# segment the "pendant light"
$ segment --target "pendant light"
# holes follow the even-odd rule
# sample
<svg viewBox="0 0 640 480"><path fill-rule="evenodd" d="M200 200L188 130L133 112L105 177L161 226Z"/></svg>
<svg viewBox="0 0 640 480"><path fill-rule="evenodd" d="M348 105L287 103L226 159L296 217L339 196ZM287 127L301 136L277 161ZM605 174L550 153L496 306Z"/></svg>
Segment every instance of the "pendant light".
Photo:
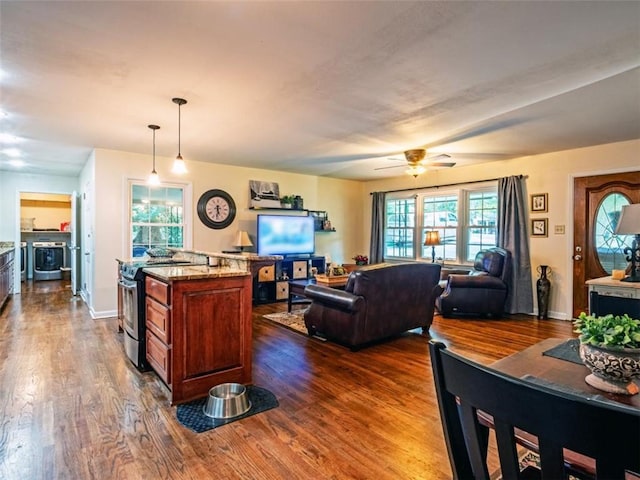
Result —
<svg viewBox="0 0 640 480"><path fill-rule="evenodd" d="M153 166L151 174L148 178L147 183L151 185L157 185L161 182L155 168L155 136L156 132L160 127L157 125L148 125L148 128L152 129L153 133Z"/></svg>
<svg viewBox="0 0 640 480"><path fill-rule="evenodd" d="M172 101L178 105L178 154L173 164L172 172L176 174L183 174L187 172L186 166L184 161L181 155L180 148L181 119L180 107L188 102L184 99L180 98L173 98Z"/></svg>

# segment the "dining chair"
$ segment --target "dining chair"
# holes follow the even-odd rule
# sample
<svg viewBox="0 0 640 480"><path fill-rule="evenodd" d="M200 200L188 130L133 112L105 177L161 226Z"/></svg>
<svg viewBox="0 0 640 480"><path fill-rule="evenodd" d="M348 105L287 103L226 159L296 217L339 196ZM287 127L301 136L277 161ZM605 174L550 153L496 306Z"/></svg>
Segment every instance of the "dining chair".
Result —
<svg viewBox="0 0 640 480"><path fill-rule="evenodd" d="M503 479L539 478L556 480L567 478L568 472L576 476L576 471L570 471L564 455L568 450L594 459L595 469L591 478L602 479L625 479L625 470L640 472L640 410L602 398L582 396L559 385L553 386L530 379L515 378L469 360L447 349L443 343L431 340L429 348L439 408L450 462L454 478L488 480L487 451L489 428L482 418L492 418L501 470ZM537 448L540 459L540 467L527 467L522 473L519 468L516 436L521 430L537 437Z"/></svg>

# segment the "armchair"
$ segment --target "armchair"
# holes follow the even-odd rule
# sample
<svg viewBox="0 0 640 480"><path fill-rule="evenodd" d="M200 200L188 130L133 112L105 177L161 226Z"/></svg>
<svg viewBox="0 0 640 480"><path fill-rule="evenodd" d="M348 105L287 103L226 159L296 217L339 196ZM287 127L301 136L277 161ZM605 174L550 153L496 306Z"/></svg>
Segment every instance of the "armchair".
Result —
<svg viewBox="0 0 640 480"><path fill-rule="evenodd" d="M319 285L308 285L305 290L305 296L313 302L303 316L310 336L320 332L327 338L348 346L354 351L367 343L386 338L420 326L426 332L432 323L436 297L441 290L438 284L440 276L440 264L414 263L390 264L384 263L365 266L351 273L344 291L334 289Z"/></svg>
<svg viewBox="0 0 640 480"><path fill-rule="evenodd" d="M449 276L444 292L437 298L436 303L440 312L444 316L449 316L457 314L480 314L501 317L503 313L508 291L508 286L506 282L511 270L511 255L509 251L498 247L480 251L476 256L473 270L466 275L453 274Z"/></svg>

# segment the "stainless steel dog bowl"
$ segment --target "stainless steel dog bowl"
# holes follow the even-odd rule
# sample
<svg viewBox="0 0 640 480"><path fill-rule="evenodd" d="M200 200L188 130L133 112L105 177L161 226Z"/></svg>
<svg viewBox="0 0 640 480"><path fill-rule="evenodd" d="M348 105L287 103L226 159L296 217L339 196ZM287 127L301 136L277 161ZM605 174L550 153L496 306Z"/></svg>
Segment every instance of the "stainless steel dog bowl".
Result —
<svg viewBox="0 0 640 480"><path fill-rule="evenodd" d="M236 383L224 383L211 388L209 392L208 400L203 408L204 414L210 417L222 419L227 419L236 417L245 413L251 408L251 403L248 398L247 391L244 385Z"/></svg>

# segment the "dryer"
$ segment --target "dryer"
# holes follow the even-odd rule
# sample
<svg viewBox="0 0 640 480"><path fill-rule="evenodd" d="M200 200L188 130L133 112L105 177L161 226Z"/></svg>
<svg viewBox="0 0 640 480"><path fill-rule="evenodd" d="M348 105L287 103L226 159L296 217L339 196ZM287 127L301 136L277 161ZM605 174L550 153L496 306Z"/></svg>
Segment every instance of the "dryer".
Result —
<svg viewBox="0 0 640 480"><path fill-rule="evenodd" d="M43 280L47 280L62 279L62 268L65 264L66 252L66 242L33 242L33 254L32 258L33 264L33 277L34 281Z"/></svg>

